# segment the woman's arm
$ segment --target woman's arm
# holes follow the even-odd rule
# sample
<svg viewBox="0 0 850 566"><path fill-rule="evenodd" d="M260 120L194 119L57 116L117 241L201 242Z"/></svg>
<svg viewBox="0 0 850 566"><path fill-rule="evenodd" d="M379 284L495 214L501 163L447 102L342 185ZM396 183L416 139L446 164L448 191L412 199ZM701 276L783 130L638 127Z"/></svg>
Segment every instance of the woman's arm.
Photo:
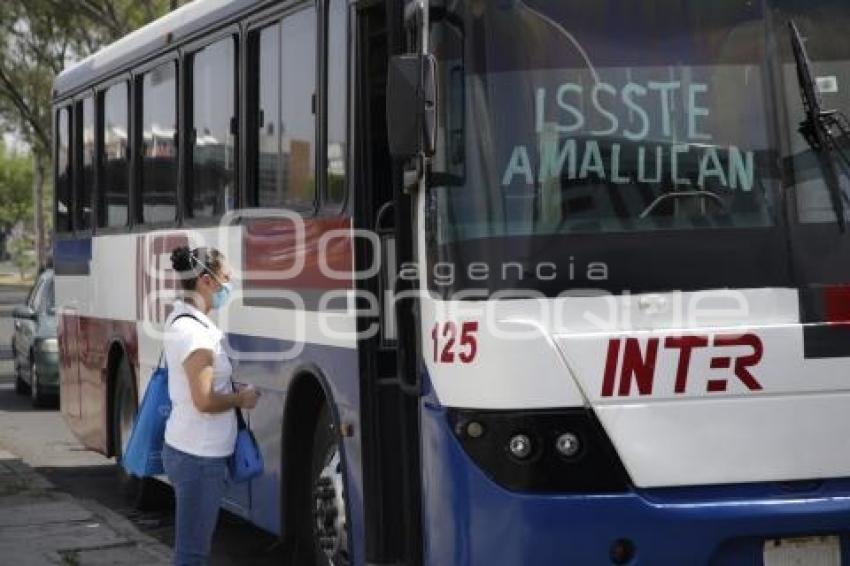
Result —
<svg viewBox="0 0 850 566"><path fill-rule="evenodd" d="M255 407L259 394L253 389L242 389L238 392L230 393L219 393L214 390L213 368L214 356L212 350L200 349L191 353L182 364L188 377L193 404L197 410L203 413L221 413L237 407L249 409Z"/></svg>

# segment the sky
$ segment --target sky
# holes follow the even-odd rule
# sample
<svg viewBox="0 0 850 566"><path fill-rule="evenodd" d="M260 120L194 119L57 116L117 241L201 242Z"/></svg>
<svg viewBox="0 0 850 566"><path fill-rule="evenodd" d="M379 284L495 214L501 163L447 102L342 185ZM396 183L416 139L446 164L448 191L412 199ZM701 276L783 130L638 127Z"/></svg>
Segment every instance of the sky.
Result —
<svg viewBox="0 0 850 566"><path fill-rule="evenodd" d="M11 132L7 132L3 134L3 139L7 148L8 148L15 152L25 153L29 151L29 147L20 137L17 133Z"/></svg>

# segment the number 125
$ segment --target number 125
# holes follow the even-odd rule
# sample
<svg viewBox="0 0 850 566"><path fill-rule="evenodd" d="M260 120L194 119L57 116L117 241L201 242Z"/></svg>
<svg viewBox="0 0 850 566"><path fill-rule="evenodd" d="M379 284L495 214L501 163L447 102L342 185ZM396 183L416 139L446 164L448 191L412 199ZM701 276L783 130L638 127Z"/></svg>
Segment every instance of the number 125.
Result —
<svg viewBox="0 0 850 566"><path fill-rule="evenodd" d="M456 364L456 360L464 364L472 363L476 357L478 349L478 342L476 334L478 330L478 321L466 321L461 324L461 330L459 340L457 334L457 325L453 322L449 321L442 323L435 323L432 333L434 363Z"/></svg>

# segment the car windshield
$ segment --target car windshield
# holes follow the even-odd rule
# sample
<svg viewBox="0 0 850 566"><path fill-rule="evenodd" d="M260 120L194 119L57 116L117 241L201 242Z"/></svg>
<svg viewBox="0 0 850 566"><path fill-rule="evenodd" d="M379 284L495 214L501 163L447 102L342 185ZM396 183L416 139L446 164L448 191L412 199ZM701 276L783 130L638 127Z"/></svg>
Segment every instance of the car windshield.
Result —
<svg viewBox="0 0 850 566"><path fill-rule="evenodd" d="M55 308L55 299L54 284L54 280L52 277L47 280L45 288L45 296L42 302L46 304L47 309Z"/></svg>
<svg viewBox="0 0 850 566"><path fill-rule="evenodd" d="M768 119L765 17L761 2L705 2L701 0L648 0L640 2L568 0L474 0L466 2L451 1L436 16L433 36L441 83L439 138L428 202L431 236L439 244L497 236L552 234L578 234L770 228L776 224L779 177Z"/></svg>

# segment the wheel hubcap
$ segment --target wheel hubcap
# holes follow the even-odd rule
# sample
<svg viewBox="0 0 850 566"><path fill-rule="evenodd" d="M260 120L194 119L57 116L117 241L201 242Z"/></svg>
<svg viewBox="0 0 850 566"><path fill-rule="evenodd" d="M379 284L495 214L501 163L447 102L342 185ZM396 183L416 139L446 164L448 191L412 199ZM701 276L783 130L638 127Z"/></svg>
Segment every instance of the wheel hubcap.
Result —
<svg viewBox="0 0 850 566"><path fill-rule="evenodd" d="M343 476L338 446L334 445L330 449L325 461L327 462L316 481L314 488L314 515L315 521L314 528L316 538L329 563L335 566L348 564L348 548Z"/></svg>

